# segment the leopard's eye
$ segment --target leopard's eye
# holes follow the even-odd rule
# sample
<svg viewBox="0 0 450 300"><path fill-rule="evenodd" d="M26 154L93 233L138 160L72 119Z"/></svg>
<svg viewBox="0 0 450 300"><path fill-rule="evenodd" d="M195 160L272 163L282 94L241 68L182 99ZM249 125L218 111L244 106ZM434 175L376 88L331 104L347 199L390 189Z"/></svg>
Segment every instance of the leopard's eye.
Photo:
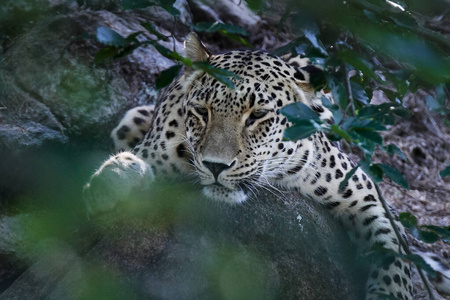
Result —
<svg viewBox="0 0 450 300"><path fill-rule="evenodd" d="M208 115L208 109L206 107L202 106L195 106L194 108L197 113L203 116L204 115Z"/></svg>
<svg viewBox="0 0 450 300"><path fill-rule="evenodd" d="M256 120L257 119L258 119L262 118L268 114L268 111L264 110L256 110L258 111L254 111L250 116L252 118Z"/></svg>
<svg viewBox="0 0 450 300"><path fill-rule="evenodd" d="M270 111L264 110L256 110L252 112L246 121L246 125L247 127L251 125L256 121L259 119L261 119L266 116L269 112Z"/></svg>
<svg viewBox="0 0 450 300"><path fill-rule="evenodd" d="M205 107L201 105L196 105L193 107L195 111L198 115L202 117L205 122L208 120L208 109Z"/></svg>

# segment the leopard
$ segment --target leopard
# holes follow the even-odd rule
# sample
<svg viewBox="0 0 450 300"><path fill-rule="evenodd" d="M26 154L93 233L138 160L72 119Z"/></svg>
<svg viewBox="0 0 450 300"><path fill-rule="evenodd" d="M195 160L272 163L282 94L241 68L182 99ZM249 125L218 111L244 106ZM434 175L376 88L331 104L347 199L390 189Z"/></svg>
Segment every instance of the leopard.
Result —
<svg viewBox="0 0 450 300"><path fill-rule="evenodd" d="M332 99L330 92L323 90L317 91L310 82L311 76L324 70L308 62L277 56L261 50L235 50L213 55L193 32L185 38L185 56L193 62L204 62L214 67L234 73L236 77L231 78L234 88L217 79L200 68L185 67L184 73L160 94L155 105L136 108L125 116L112 133L118 153L110 157L92 176L84 191L84 197L88 213L93 214L111 209L118 203L125 200L137 189L151 189L151 183L158 177L178 178L193 177L200 183L204 195L210 199L235 205L247 201L251 188L270 187L298 191L306 197L323 205L335 216L348 232L360 252L370 251L374 246L385 248L405 255L404 245L399 241L398 234L405 238L405 229L396 217L390 220L373 180L331 140L320 129L307 138L296 140L286 140L283 134L292 124L280 110L287 105L299 102L311 108L324 123L333 123L333 114L323 105L322 98ZM413 288L410 263L396 256L390 265L371 265L366 285L366 300L394 297L405 300L413 299ZM354 172L343 187L339 185L349 172Z"/></svg>

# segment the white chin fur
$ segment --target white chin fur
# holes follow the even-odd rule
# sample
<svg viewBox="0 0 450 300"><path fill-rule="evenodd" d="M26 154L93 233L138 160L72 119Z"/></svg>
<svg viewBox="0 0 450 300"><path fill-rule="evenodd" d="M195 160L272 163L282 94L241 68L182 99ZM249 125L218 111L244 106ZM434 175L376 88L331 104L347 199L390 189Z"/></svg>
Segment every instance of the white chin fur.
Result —
<svg viewBox="0 0 450 300"><path fill-rule="evenodd" d="M203 194L208 198L213 200L226 202L232 204L237 204L246 201L247 197L247 195L241 190L231 190L224 187L219 186L215 185L210 185L208 186L204 186L202 190Z"/></svg>

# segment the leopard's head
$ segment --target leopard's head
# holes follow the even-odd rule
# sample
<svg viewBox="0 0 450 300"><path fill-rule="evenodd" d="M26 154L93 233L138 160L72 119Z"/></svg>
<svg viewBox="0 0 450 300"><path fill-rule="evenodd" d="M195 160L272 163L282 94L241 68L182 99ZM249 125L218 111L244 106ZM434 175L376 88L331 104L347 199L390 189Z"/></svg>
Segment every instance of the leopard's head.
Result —
<svg viewBox="0 0 450 300"><path fill-rule="evenodd" d="M285 116L280 113L281 108L289 103L300 102L322 109L320 100L309 83L309 76L312 66L302 68L288 64L282 59L262 51L234 51L212 56L195 34L190 34L185 43L187 56L193 61L208 61L212 66L233 72L240 77L231 79L235 86L235 90L228 87L203 71L186 69L183 82L186 95L185 110L186 144L192 154L194 165L205 195L211 198L234 203L245 201L249 193L256 188L270 186L272 180L283 175L295 162L296 153L301 141L283 141L283 132L290 125Z"/></svg>

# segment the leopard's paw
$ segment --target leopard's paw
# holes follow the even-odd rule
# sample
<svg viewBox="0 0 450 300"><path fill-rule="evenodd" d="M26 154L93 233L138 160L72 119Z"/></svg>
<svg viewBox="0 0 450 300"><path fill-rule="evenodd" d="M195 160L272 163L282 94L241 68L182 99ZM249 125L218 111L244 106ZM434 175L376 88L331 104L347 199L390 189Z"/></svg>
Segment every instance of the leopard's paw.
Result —
<svg viewBox="0 0 450 300"><path fill-rule="evenodd" d="M120 202L126 201L134 192L148 189L150 185L154 180L154 173L148 164L130 152L122 152L109 158L92 176L89 183L84 187L83 194L83 199L85 203L88 215L104 212L112 209Z"/></svg>

